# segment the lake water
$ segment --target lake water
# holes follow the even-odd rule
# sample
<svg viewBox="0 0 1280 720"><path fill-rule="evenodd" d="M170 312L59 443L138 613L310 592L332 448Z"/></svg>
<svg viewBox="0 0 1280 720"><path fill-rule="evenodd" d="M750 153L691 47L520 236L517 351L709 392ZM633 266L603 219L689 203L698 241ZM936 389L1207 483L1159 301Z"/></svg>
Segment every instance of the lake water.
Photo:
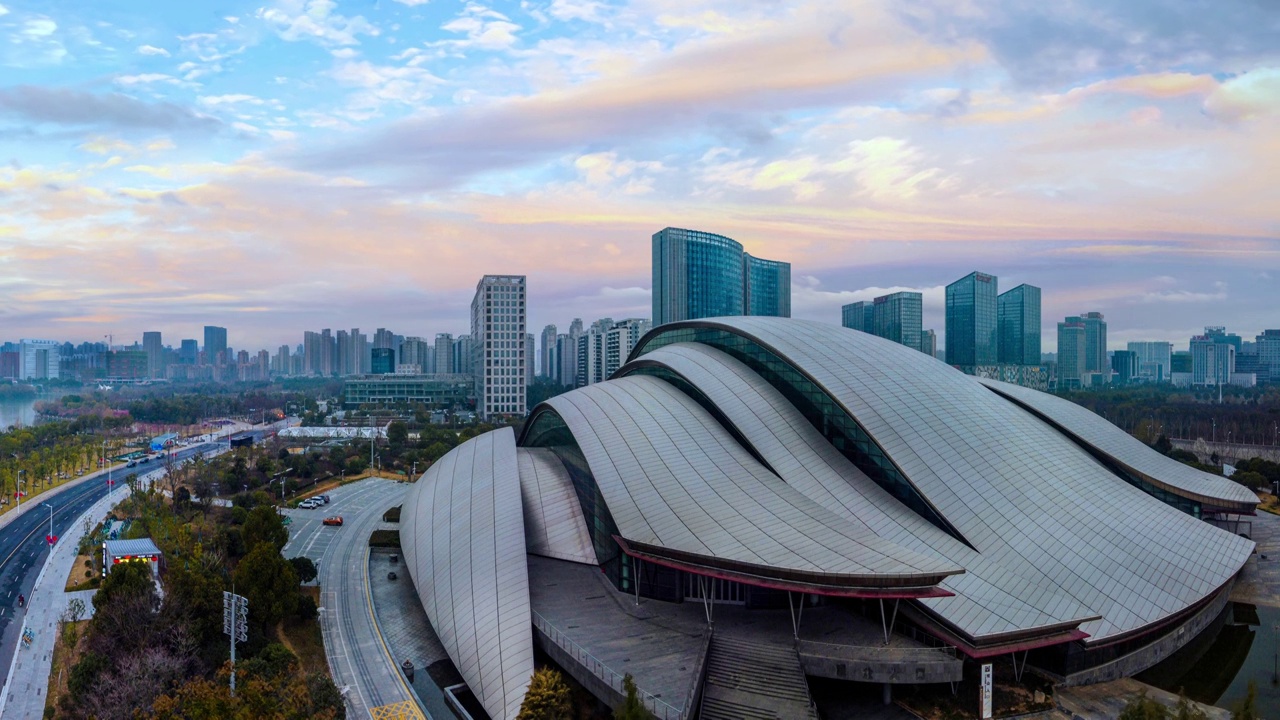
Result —
<svg viewBox="0 0 1280 720"><path fill-rule="evenodd" d="M0 398L0 431L6 430L15 425L20 424L27 427L35 422L34 404L39 398L23 398L19 399L7 398Z"/></svg>
<svg viewBox="0 0 1280 720"><path fill-rule="evenodd" d="M1171 692L1182 691L1192 699L1228 709L1246 696L1250 681L1255 685L1258 711L1265 717L1280 717L1280 609L1241 603L1231 603L1219 627L1206 630L1201 636L1157 666L1139 675L1138 679Z"/></svg>

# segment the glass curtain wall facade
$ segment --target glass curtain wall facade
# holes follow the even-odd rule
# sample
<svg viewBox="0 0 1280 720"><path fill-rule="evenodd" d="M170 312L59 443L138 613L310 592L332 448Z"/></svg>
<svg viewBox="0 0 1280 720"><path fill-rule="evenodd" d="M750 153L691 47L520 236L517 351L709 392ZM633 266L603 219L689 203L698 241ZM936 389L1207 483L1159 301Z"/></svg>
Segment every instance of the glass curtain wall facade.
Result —
<svg viewBox="0 0 1280 720"><path fill-rule="evenodd" d="M744 287L743 291L745 315L791 317L791 268L790 263L757 258L745 253L743 257L744 267Z"/></svg>
<svg viewBox="0 0 1280 720"><path fill-rule="evenodd" d="M695 318L739 315L743 314L743 246L730 238L702 231L674 228L666 228L652 236L653 318L655 325Z"/></svg>
<svg viewBox="0 0 1280 720"><path fill-rule="evenodd" d="M946 333L945 346L946 362L954 366L995 365L998 361L997 320L997 277L979 272L974 272L946 287Z"/></svg>
<svg viewBox="0 0 1280 720"><path fill-rule="evenodd" d="M1041 290L1037 287L1024 284L998 295L998 328L999 336L998 359L1001 364L1028 365L1039 365L1041 353Z"/></svg>
<svg viewBox="0 0 1280 720"><path fill-rule="evenodd" d="M900 292L875 298L872 305L873 325L872 329L875 335L918 350L922 348L922 294L914 292Z"/></svg>
<svg viewBox="0 0 1280 720"><path fill-rule="evenodd" d="M873 333L873 304L866 302L856 302L842 306L842 327L869 333Z"/></svg>
<svg viewBox="0 0 1280 720"><path fill-rule="evenodd" d="M1058 390L1077 389L1081 387L1086 373L1085 358L1086 347L1084 322L1077 316L1071 316L1058 324L1057 385Z"/></svg>
<svg viewBox="0 0 1280 720"><path fill-rule="evenodd" d="M1107 325L1101 312L1088 312L1081 316L1085 331L1085 372L1102 374L1104 383L1108 381L1110 376L1110 366L1107 355Z"/></svg>

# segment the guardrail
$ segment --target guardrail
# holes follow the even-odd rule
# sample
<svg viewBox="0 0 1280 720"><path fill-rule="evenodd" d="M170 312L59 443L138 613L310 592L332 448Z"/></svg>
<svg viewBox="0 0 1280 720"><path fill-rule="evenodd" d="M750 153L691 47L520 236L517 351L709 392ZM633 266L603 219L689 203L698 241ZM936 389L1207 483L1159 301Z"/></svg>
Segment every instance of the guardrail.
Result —
<svg viewBox="0 0 1280 720"><path fill-rule="evenodd" d="M623 684L624 676L614 671L559 630L537 612L532 612L534 626L581 665L624 697L626 693ZM642 705L658 720L685 720L684 713L661 699L637 687L637 693Z"/></svg>
<svg viewBox="0 0 1280 720"><path fill-rule="evenodd" d="M800 639L797 644L799 650L812 652L825 650L828 657L847 657L859 659L868 659L873 658L880 661L916 662L945 659L957 659L956 647L948 645L916 647L887 647L879 644L866 646L823 642L814 640Z"/></svg>

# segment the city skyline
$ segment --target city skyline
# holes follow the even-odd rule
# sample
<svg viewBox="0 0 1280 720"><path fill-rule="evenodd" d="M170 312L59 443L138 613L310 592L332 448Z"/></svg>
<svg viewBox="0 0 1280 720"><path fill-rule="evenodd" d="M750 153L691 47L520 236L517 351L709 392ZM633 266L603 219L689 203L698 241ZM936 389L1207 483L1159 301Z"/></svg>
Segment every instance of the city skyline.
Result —
<svg viewBox="0 0 1280 720"><path fill-rule="evenodd" d="M830 322L843 304L904 290L923 293L924 326L942 332L941 287L973 268L1043 288L1045 322L1092 307L1107 313L1113 349L1138 340L1181 342L1205 326L1225 323L1247 336L1273 326L1274 279L1280 271L1268 169L1280 163L1280 52L1247 1L1219 3L1210 19L1181 3L1047 8L1000 2L955 17L930 3L832 2L756 6L721 2L533 2L500 11L479 4L305 0L157 6L143 15L117 4L4 3L0 7L1 60L21 82L0 87L4 166L0 170L0 263L6 269L0 319L7 336L95 339L102 335L195 337L204 323L230 328L233 347L274 348L306 328L387 326L415 335L465 332L472 281L498 265L529 276L531 328L578 316L647 317L650 236L663 226L694 227L736 238L750 254L792 262L792 316Z"/></svg>

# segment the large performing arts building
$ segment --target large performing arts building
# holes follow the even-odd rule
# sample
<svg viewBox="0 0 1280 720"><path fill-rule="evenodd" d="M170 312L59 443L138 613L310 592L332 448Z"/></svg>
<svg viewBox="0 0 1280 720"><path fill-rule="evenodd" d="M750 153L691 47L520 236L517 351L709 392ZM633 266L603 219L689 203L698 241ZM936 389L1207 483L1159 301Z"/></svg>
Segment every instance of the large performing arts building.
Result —
<svg viewBox="0 0 1280 720"><path fill-rule="evenodd" d="M554 397L533 409L520 434L505 428L468 440L440 460L411 488L401 515L402 552L428 617L469 690L494 720L515 718L534 668L536 648L611 706L622 701L622 675L632 674L645 704L658 718L817 717L809 689L813 678L868 684L887 699L894 684L953 683L974 677L982 663L1035 671L1065 685L1094 683L1139 673L1182 647L1223 614L1234 580L1254 550L1240 517L1254 514L1258 498L1243 486L1166 458L1084 408L1037 391L968 376L923 353L869 334L820 323L781 318L734 317L675 322L649 331L613 378Z"/></svg>

